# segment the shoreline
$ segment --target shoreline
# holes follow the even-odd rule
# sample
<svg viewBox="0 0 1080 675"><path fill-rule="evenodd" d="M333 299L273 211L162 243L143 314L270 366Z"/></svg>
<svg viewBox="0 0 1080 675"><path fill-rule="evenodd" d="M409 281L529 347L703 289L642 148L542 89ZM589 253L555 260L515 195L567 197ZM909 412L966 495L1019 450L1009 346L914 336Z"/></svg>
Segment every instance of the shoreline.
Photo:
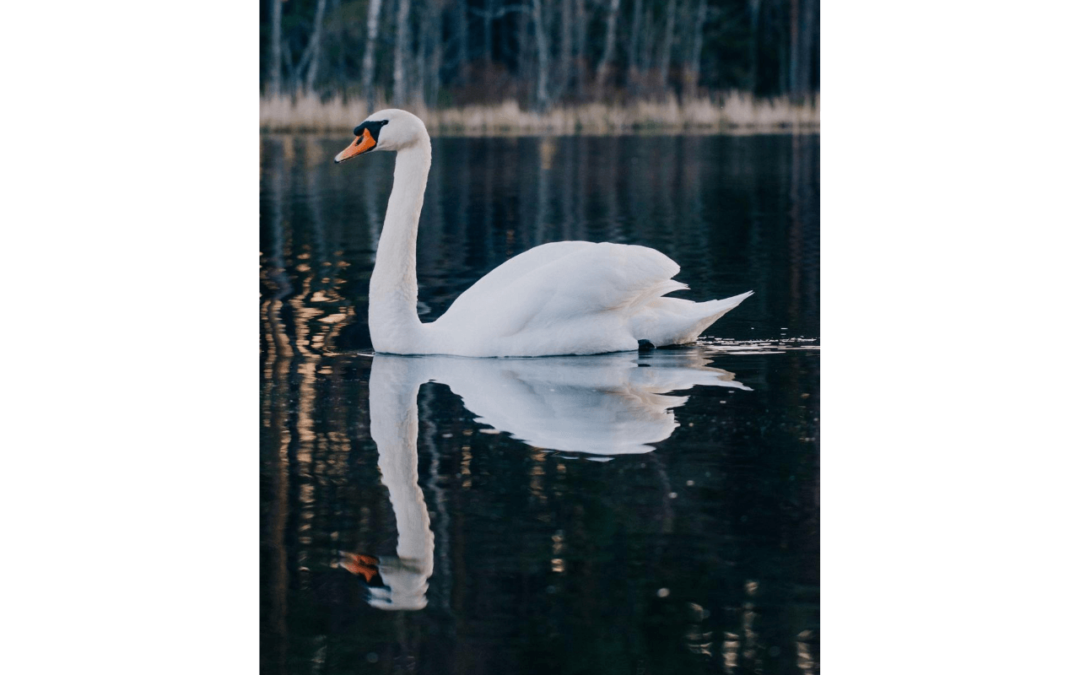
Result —
<svg viewBox="0 0 1080 675"><path fill-rule="evenodd" d="M551 135L599 135L655 133L787 134L820 133L819 94L800 104L785 98L759 99L743 93L734 92L716 97L702 98L680 104L673 99L662 101L636 101L623 106L595 103L556 106L544 114L522 110L516 101L431 110L420 105L406 107L424 120L432 136ZM339 95L324 101L314 95L260 97L260 131L264 133L324 133L350 131L370 114L362 101L346 101ZM387 108L386 104L377 102L375 109Z"/></svg>

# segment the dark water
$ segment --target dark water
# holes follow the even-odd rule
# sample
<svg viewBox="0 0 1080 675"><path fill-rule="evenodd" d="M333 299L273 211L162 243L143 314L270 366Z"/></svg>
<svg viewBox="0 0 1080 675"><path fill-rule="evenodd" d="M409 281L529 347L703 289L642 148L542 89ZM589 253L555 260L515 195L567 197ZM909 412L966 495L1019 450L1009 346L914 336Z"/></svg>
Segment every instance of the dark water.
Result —
<svg viewBox="0 0 1080 675"><path fill-rule="evenodd" d="M548 241L579 239L645 244L679 261L692 299L727 297L751 289L757 293L706 332L702 345L649 353L549 359L483 360L373 356L366 326L367 286L392 177L393 155L376 153L337 167L331 162L348 137L264 136L261 161L261 627L264 673L798 673L819 671L818 136L437 139L417 247L422 319L432 320L480 276L518 252Z"/></svg>

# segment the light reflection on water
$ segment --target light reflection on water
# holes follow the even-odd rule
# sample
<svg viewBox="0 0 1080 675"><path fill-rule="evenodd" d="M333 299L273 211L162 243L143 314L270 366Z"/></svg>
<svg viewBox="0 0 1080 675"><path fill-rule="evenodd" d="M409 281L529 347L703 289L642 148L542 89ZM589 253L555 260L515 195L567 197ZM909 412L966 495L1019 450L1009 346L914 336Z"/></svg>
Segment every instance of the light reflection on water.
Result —
<svg viewBox="0 0 1080 675"><path fill-rule="evenodd" d="M268 135L263 140L261 339L263 671L278 673L386 671L432 672L817 672L818 429L816 137L681 138L437 139L418 250L422 311L437 317L464 288L509 256L545 241L578 238L639 243L659 248L680 263L694 299L724 297L752 287L757 295L716 324L699 347L594 357L494 360L371 356L365 323L367 283L390 184L392 155L338 168L328 163L341 139Z"/></svg>

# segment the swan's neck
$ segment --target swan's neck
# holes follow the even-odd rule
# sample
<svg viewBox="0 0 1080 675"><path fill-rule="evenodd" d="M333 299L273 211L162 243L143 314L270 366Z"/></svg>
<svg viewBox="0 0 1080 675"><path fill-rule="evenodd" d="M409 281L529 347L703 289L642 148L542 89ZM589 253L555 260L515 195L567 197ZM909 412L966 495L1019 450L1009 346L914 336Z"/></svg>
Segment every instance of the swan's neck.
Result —
<svg viewBox="0 0 1080 675"><path fill-rule="evenodd" d="M402 609L419 609L426 604L427 581L433 570L435 544L426 503L419 484L417 447L418 425L417 395L421 384L425 379L422 360L377 356L372 363L369 382L370 400L370 434L378 449L378 464L383 483L388 490L398 532L397 563L384 558L379 570L392 590L392 605Z"/></svg>
<svg viewBox="0 0 1080 675"><path fill-rule="evenodd" d="M418 292L416 272L416 243L418 227L431 160L430 140L425 136L416 143L397 152L394 180L370 284L368 321L373 346L376 351L396 353L414 353L419 347L421 325L416 309Z"/></svg>

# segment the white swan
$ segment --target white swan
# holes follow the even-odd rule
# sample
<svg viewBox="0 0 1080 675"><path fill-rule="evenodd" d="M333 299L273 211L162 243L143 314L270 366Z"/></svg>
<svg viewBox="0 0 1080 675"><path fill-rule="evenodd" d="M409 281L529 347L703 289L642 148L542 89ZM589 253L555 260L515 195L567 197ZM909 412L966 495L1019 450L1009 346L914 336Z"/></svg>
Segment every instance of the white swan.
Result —
<svg viewBox="0 0 1080 675"><path fill-rule="evenodd" d="M382 610L418 610L426 607L429 581L434 569L435 539L424 495L419 484L417 437L419 428L417 395L422 385L432 381L448 385L480 422L534 447L580 453L602 461L617 455L649 453L679 427L673 410L685 404L689 397L667 395L673 391L688 390L701 385L749 390L728 371L711 367L701 351L680 351L537 359L467 359L443 356L417 358L375 354L369 378L370 433L378 448L380 476L388 491L397 528L397 547L395 556L378 556L343 551L338 566L370 583L368 603Z"/></svg>
<svg viewBox="0 0 1080 675"><path fill-rule="evenodd" d="M334 158L339 163L369 151L397 151L394 181L370 283L368 316L372 345L377 352L400 354L435 354L480 357L531 356L590 354L635 350L643 340L657 347L690 342L752 293L700 303L662 296L688 286L673 280L680 266L659 251L641 246L573 241L540 245L505 262L464 292L438 320L424 325L417 315L416 237L431 159L430 139L422 120L405 111L392 109L374 113L354 130L355 140Z"/></svg>
<svg viewBox="0 0 1080 675"><path fill-rule="evenodd" d="M574 356L542 358L473 359L439 356L412 358L377 355L371 369L373 400L377 373L393 362L404 362L414 380L437 382L449 386L478 421L534 447L599 456L647 453L655 449L651 446L670 437L679 425L673 411L686 403L689 397L669 394L702 385L748 390L731 372L711 367L702 352L677 350L642 354L630 352L592 356Z"/></svg>

